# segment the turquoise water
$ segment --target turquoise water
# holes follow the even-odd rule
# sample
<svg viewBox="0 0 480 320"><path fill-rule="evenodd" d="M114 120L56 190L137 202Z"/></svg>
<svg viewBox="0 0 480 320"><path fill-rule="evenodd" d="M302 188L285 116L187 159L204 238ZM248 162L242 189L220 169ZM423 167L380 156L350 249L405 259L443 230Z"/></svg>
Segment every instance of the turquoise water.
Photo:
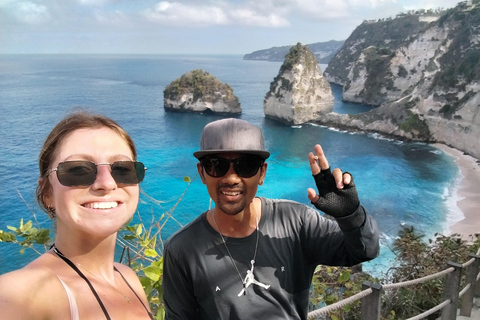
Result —
<svg viewBox="0 0 480 320"><path fill-rule="evenodd" d="M145 222L172 209L188 185L183 180L186 175L193 180L184 197L175 209L173 216L182 226L209 207L207 190L196 176L196 160L191 154L198 149L199 137L204 124L223 117L203 114L166 113L163 108L163 89L173 80L194 69L204 69L232 86L242 105L243 112L240 118L250 121L262 127L266 140L266 146L273 153L268 162L267 178L257 194L268 197L291 199L308 204L306 189L314 186L307 160L308 152L313 151L313 144L321 143L332 167L339 167L352 173L355 177L362 203L377 220L382 234L381 257L365 265L365 269L386 269L391 263L392 255L388 247L401 225L414 225L429 236L446 229L450 214L448 205L452 200L458 170L451 157L426 144L402 142L383 138L373 134L352 134L310 124L290 127L265 118L263 111L263 100L271 82L279 70L281 62L245 61L240 56L98 56L55 55L51 56L0 56L0 142L2 149L0 156L0 228L5 230L8 225L18 225L19 219L32 220L34 214L42 227L52 227L48 217L36 207L34 193L38 176L36 163L41 144L52 127L72 108L79 107L104 114L118 121L132 136L138 147L139 159L149 168L142 186L144 194L139 210ZM32 250L27 250L23 256L18 254L19 246L0 243L0 274L21 267L38 255ZM333 86L335 98L335 110L340 113L355 113L368 111L371 107L341 102L341 87ZM169 220L162 232L164 239L179 228L179 223ZM162 201L161 206L153 202L149 197Z"/></svg>

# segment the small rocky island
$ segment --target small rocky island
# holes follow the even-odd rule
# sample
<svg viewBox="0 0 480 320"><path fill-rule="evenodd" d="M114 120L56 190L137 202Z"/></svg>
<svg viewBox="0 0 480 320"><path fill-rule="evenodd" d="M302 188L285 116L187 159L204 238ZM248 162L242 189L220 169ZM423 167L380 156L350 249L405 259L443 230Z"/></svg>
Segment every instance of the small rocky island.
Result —
<svg viewBox="0 0 480 320"><path fill-rule="evenodd" d="M328 113L333 110L334 98L329 82L323 77L321 69L315 56L308 46L304 46L299 43L292 47L286 56L277 76L274 79L270 86L270 90L266 95L264 102L264 112L266 117L288 123L296 125L317 119L319 114Z"/></svg>
<svg viewBox="0 0 480 320"><path fill-rule="evenodd" d="M238 98L233 94L233 90L230 85L224 84L215 77L204 70L197 69L184 74L179 78L171 82L164 90L164 108L169 111L188 112L209 112L221 114L238 114L242 112L241 106Z"/></svg>

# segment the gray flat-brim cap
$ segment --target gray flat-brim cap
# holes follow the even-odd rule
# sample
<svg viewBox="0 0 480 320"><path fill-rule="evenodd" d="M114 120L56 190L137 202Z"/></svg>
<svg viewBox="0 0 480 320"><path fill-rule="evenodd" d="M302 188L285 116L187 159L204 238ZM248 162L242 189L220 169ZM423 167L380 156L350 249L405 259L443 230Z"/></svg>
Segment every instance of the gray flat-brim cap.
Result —
<svg viewBox="0 0 480 320"><path fill-rule="evenodd" d="M264 137L260 128L244 120L232 118L228 118L211 122L205 126L202 132L200 143L200 150L193 153L196 158L200 159L208 155L234 152L235 153L243 153L256 155L266 160L270 155L270 152L266 151L264 147Z"/></svg>

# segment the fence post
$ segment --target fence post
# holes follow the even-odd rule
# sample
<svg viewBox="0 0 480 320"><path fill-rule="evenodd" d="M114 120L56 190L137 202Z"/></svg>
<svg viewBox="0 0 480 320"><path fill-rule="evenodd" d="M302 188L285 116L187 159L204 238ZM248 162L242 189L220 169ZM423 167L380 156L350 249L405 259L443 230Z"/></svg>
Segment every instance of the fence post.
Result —
<svg viewBox="0 0 480 320"><path fill-rule="evenodd" d="M450 300L450 304L444 307L442 311L441 320L455 320L457 313L457 308L459 298L458 296L460 289L460 285L462 269L462 265L457 263L452 262L448 262L447 265L454 268L454 271L446 275L445 288L444 296L445 300Z"/></svg>
<svg viewBox="0 0 480 320"><path fill-rule="evenodd" d="M475 282L474 283L475 285L473 290L474 292L474 296L476 297L480 297L480 281L476 282L477 278L475 278ZM477 272L480 271L480 265L478 270L477 268ZM479 260L477 259L476 259L477 261ZM477 274L476 277L478 276ZM476 257L478 257L477 255Z"/></svg>
<svg viewBox="0 0 480 320"><path fill-rule="evenodd" d="M382 285L368 281L364 281L362 285L362 291L372 287L372 294L367 295L367 296L362 298L361 303L361 319L370 320L380 320L381 306L381 297Z"/></svg>
<svg viewBox="0 0 480 320"><path fill-rule="evenodd" d="M480 264L480 256L472 254L470 254L470 257L475 258L474 262L469 265L466 270L465 286L470 285L470 287L465 293L462 298L461 304L460 315L470 317L471 315L471 311L473 306L473 302L476 285L476 279L478 272Z"/></svg>

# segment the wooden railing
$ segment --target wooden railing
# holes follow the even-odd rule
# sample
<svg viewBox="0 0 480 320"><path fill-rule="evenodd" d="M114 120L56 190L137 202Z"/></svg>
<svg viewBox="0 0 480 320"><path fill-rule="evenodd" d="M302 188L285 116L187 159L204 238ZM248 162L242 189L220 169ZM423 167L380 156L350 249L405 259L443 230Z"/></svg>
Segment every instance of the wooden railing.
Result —
<svg viewBox="0 0 480 320"><path fill-rule="evenodd" d="M311 320L326 315L335 310L337 310L358 300L361 300L361 320L379 320L381 312L381 298L384 291L400 288L422 283L439 277L446 276L444 291L444 301L430 309L407 320L417 320L422 319L442 309L441 320L456 320L459 301L461 302L460 315L470 317L473 306L474 296L480 296L480 250L475 254L470 254L471 259L462 264L451 262L447 262L447 268L440 272L420 278L408 281L383 285L366 281L363 284L363 290L355 295L335 303L313 311L308 313L308 319ZM463 275L465 275L463 287L462 288L461 281Z"/></svg>

